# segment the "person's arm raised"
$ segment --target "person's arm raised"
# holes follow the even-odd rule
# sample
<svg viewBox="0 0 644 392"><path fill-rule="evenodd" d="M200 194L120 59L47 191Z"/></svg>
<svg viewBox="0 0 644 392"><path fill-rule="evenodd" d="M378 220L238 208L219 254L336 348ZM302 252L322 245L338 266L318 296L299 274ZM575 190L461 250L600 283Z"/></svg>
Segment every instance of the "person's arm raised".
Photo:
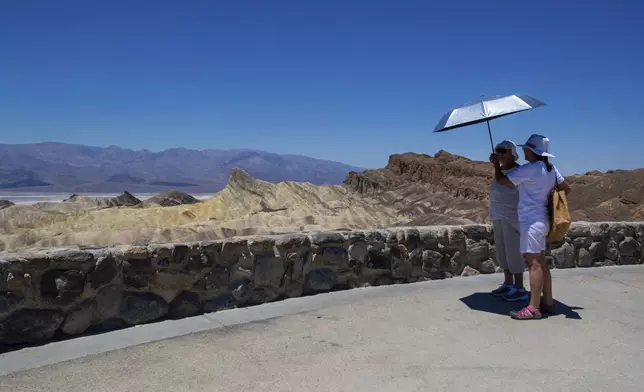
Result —
<svg viewBox="0 0 644 392"><path fill-rule="evenodd" d="M493 165L494 169L494 176L497 183L502 186L510 186L515 185L509 179L503 172L501 168L500 163L496 154L490 154L490 161Z"/></svg>

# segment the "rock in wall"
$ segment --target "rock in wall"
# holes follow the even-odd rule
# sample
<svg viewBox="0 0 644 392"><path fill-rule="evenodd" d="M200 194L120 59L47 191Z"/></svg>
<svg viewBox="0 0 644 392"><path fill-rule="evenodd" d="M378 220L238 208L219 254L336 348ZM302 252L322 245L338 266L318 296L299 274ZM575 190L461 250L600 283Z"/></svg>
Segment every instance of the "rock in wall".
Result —
<svg viewBox="0 0 644 392"><path fill-rule="evenodd" d="M90 330L110 330L167 318L179 318L309 294L362 286L391 284L499 272L491 227L484 225L397 228L381 230L306 233L271 236L233 238L217 241L183 244L155 244L93 248L48 249L19 254L0 253L0 344L11 345L49 341L56 335L78 335ZM644 223L574 223L565 241L551 246L546 255L553 268L597 267L608 265L639 264L643 262Z"/></svg>

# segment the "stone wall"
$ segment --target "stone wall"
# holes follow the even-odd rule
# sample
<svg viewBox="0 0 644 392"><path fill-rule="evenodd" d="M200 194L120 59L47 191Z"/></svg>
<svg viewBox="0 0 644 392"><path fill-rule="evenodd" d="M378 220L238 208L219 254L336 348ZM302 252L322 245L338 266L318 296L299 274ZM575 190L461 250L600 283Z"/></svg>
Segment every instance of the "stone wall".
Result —
<svg viewBox="0 0 644 392"><path fill-rule="evenodd" d="M20 254L0 253L0 344L9 345L47 341L60 336L78 335L88 331L105 331L167 318L179 318L309 294L369 285L382 285L499 272L495 257L493 233L488 225L440 226L345 232L327 232L239 238L188 244L152 244L98 248L50 249ZM643 263L644 223L575 223L566 241L552 246L547 256L553 268L589 267Z"/></svg>

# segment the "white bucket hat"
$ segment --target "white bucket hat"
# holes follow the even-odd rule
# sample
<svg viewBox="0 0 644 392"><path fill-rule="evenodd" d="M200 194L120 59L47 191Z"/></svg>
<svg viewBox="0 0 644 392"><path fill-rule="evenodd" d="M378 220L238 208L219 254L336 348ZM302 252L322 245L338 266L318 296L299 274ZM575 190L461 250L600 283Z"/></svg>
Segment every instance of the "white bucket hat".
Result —
<svg viewBox="0 0 644 392"><path fill-rule="evenodd" d="M509 140L504 140L500 142L495 146L495 150L500 147L505 148L511 151L512 154L516 161L520 160L519 159L518 152L517 154L516 147L517 147L515 143Z"/></svg>
<svg viewBox="0 0 644 392"><path fill-rule="evenodd" d="M539 156L552 157L554 158L554 155L548 153L548 150L550 141L547 137L536 134L532 134L526 143L517 147L527 148Z"/></svg>

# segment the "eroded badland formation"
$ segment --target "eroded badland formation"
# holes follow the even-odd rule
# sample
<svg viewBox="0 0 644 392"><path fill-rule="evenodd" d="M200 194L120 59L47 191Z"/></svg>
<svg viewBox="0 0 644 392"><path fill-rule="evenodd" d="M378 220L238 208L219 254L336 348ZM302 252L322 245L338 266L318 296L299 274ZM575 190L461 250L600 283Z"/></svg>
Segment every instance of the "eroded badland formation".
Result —
<svg viewBox="0 0 644 392"><path fill-rule="evenodd" d="M115 199L95 199L74 195L62 203L42 203L31 206L18 205L0 209L0 250L16 251L28 248L76 245L115 245L148 242L196 241L244 235L377 228L403 226L486 223L488 213L488 190L491 174L489 164L440 151L434 156L410 153L391 155L386 168L349 173L342 185L315 185L303 182L286 182L272 183L253 178L241 169L232 169L226 187L211 198L200 202L182 192L168 192L143 202L127 192ZM592 172L567 178L575 192L570 201L573 219L577 221L632 221L644 219L644 169L611 171L606 173Z"/></svg>

